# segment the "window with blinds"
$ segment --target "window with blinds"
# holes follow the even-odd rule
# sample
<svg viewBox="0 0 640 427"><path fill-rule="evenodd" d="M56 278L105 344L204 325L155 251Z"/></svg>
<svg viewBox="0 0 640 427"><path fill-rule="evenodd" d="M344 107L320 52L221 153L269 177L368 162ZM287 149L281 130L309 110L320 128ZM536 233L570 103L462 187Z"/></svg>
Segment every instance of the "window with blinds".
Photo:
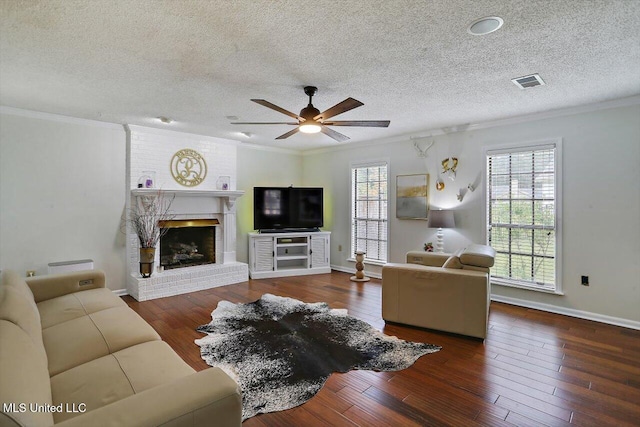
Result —
<svg viewBox="0 0 640 427"><path fill-rule="evenodd" d="M559 206L558 201L558 180L559 168L557 143L487 151L487 243L495 249L497 253L494 266L491 270L492 282L502 284L555 292L559 292L558 273L558 251L560 235L558 231Z"/></svg>
<svg viewBox="0 0 640 427"><path fill-rule="evenodd" d="M376 163L361 164L351 167L351 192L352 196L351 223L351 253L358 251L365 251L365 260L387 262L388 222L388 191L387 162L374 162Z"/></svg>

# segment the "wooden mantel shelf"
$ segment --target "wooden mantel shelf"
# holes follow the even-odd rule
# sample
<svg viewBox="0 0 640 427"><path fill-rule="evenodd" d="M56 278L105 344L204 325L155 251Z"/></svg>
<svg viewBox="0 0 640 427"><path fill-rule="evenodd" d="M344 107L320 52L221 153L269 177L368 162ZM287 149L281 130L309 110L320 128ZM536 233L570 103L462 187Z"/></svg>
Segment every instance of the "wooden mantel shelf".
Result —
<svg viewBox="0 0 640 427"><path fill-rule="evenodd" d="M138 189L132 189L131 194L135 196L150 196L157 195L159 191L170 196L174 195L177 197L218 197L235 199L243 195L246 192L239 190L194 190L190 189L166 190L155 188L140 188Z"/></svg>
<svg viewBox="0 0 640 427"><path fill-rule="evenodd" d="M242 196L246 192L239 190L197 190L189 189L167 190L155 188L139 188L137 189L132 189L131 194L136 197L145 196L157 196L161 190L164 195L179 197L200 197L219 198L223 199L228 208L231 209L235 203L236 199Z"/></svg>

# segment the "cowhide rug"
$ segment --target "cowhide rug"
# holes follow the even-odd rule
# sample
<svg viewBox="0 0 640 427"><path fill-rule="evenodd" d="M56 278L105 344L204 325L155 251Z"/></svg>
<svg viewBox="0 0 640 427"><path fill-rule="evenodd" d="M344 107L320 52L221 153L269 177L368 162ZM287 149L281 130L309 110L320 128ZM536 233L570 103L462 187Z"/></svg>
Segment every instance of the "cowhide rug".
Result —
<svg viewBox="0 0 640 427"><path fill-rule="evenodd" d="M196 329L208 335L194 342L201 347L201 355L208 365L221 368L238 383L242 392L243 408L243 420L258 414L288 409L304 403L318 392L332 372L346 372L352 369L363 369L381 371L395 371L407 368L423 355L439 351L441 347L429 344L403 341L395 337L384 335L365 322L347 315L347 310L330 308L327 303L305 303L294 299L265 294L257 301L245 304L235 304L222 300L213 312L211 322Z"/></svg>

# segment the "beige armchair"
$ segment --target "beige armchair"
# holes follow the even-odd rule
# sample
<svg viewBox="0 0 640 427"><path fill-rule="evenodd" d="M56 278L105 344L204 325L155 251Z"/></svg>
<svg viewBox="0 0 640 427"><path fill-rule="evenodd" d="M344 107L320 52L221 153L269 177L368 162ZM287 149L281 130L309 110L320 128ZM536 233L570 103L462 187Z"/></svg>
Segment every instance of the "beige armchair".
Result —
<svg viewBox="0 0 640 427"><path fill-rule="evenodd" d="M382 316L384 320L475 337L485 339L487 331L490 296L489 269L494 265L495 251L489 246L473 244L453 254L437 254L426 252L407 252L407 264L386 264L382 271Z"/></svg>

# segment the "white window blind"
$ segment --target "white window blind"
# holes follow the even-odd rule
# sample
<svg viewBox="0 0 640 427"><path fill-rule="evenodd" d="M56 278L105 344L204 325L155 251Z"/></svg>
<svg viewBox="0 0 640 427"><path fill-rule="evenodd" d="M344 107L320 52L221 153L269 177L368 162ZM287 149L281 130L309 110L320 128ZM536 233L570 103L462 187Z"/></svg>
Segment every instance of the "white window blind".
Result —
<svg viewBox="0 0 640 427"><path fill-rule="evenodd" d="M372 261L387 262L388 224L388 193L387 162L376 162L367 164L360 164L351 168L352 207L351 214L351 254L360 251L366 252L365 259Z"/></svg>
<svg viewBox="0 0 640 427"><path fill-rule="evenodd" d="M550 291L558 291L557 275L558 269L557 251L559 237L557 231L558 214L557 191L557 148L555 144L548 144L508 150L487 151L487 243L497 251L495 266L491 269L492 281L496 283Z"/></svg>

